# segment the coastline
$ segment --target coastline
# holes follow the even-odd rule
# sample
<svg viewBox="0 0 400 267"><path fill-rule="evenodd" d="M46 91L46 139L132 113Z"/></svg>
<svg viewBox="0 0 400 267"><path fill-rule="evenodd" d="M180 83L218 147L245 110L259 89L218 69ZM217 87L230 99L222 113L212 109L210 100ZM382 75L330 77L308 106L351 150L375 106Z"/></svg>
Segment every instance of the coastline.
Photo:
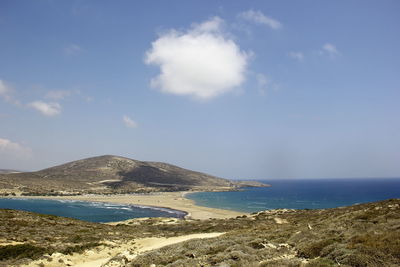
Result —
<svg viewBox="0 0 400 267"><path fill-rule="evenodd" d="M156 208L163 208L181 211L188 214L184 217L187 219L195 219L204 220L212 218L223 219L228 218L232 218L243 215L247 215L247 213L229 210L205 207L196 205L194 201L185 197L185 195L193 192L182 191L177 192L162 192L149 194L109 195L90 195L68 196L13 196L12 198L44 199L55 200L72 200L94 202L104 202L140 206L146 206Z"/></svg>

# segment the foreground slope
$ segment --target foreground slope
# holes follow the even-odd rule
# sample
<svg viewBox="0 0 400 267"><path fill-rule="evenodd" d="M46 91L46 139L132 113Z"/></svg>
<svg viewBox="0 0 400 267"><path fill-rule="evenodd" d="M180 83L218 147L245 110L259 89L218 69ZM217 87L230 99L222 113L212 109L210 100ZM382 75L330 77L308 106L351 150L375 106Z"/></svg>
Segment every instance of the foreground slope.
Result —
<svg viewBox="0 0 400 267"><path fill-rule="evenodd" d="M116 225L109 225L90 223L64 218L10 210L0 210L0 266L11 266L36 260L33 265L46 266L46 263L55 261L64 255L74 254L76 259L82 253L82 259L111 247L110 260L103 266L250 266L290 266L294 267L337 266L400 266L400 199L393 199L384 201L324 210L271 210L230 219L191 220L163 219L158 218L130 220ZM140 254L139 240L143 238L182 236L199 233L222 233L226 234L206 240L195 239ZM64 261L57 266L66 266L72 262Z"/></svg>
<svg viewBox="0 0 400 267"><path fill-rule="evenodd" d="M195 240L164 248L138 257L126 264L122 265L131 267L156 265L157 266L290 266L376 266L400 266L400 200L396 199L347 207L322 210L273 210L260 212L251 216L222 221L208 221L213 225L215 230L224 223L226 229L232 229L226 234L216 239L204 241L200 240Z"/></svg>
<svg viewBox="0 0 400 267"><path fill-rule="evenodd" d="M145 162L122 157L106 155L106 156L93 157L72 162L35 172L0 174L0 188L11 191L19 190L28 194L60 194L83 193L113 193L136 192L166 191L203 190L226 189L238 187L247 185L206 174L185 169L169 164L157 162ZM262 185L257 183L253 185Z"/></svg>

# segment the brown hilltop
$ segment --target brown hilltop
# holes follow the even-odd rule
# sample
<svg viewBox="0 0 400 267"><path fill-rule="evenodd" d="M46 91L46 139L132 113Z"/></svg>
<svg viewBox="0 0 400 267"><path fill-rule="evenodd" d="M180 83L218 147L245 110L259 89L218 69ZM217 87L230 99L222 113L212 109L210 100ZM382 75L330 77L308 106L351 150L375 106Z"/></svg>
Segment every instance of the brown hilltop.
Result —
<svg viewBox="0 0 400 267"><path fill-rule="evenodd" d="M60 194L83 193L114 193L137 192L166 191L197 190L227 190L248 185L254 186L254 182L248 184L241 182L237 182L194 171L189 170L165 163L157 162L146 162L117 156L105 155L71 162L35 172L28 172L4 174L0 174L0 186L6 190L11 190L15 191L17 189L25 194ZM259 183L255 185L263 185Z"/></svg>

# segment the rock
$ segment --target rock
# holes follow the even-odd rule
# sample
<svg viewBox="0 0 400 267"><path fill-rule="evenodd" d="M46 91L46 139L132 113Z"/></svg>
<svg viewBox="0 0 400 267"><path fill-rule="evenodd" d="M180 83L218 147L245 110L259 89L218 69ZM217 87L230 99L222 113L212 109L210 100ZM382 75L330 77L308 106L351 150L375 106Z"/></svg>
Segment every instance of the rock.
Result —
<svg viewBox="0 0 400 267"><path fill-rule="evenodd" d="M266 247L267 247L275 249L277 248L277 246L271 243L266 243L268 244L262 244Z"/></svg>
<svg viewBox="0 0 400 267"><path fill-rule="evenodd" d="M285 224L289 222L285 219L283 219L276 217L272 218L274 219L275 223L280 224Z"/></svg>

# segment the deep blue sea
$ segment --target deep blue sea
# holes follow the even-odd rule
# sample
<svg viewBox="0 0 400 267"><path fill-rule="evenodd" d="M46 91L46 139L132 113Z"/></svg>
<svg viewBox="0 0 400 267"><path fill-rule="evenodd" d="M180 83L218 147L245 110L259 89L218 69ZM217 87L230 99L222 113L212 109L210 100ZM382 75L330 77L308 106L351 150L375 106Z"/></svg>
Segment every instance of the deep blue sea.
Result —
<svg viewBox="0 0 400 267"><path fill-rule="evenodd" d="M181 218L187 214L180 211L162 208L154 208L139 206L117 204L98 202L89 202L65 200L49 200L31 199L9 198L0 198L0 208L4 208L21 210L60 216L73 218L93 222L109 222L127 220L127 219L145 217L172 217Z"/></svg>
<svg viewBox="0 0 400 267"><path fill-rule="evenodd" d="M400 198L400 178L382 178L378 179L331 179L309 180L270 180L261 182L273 185L272 187L258 188L246 188L242 191L224 192L204 192L187 194L186 197L195 201L198 205L247 212L255 212L268 209L284 208L295 209L310 209L331 208L394 198ZM162 208L153 208L141 206L127 205L97 202L91 202L64 200L51 200L8 198L0 198L0 208L16 209L79 219L94 222L109 222L144 217L173 217L182 218L187 214L180 211Z"/></svg>
<svg viewBox="0 0 400 267"><path fill-rule="evenodd" d="M276 180L260 181L272 185L272 187L258 188L247 188L243 191L225 192L205 192L188 194L186 197L193 200L199 205L216 208L228 209L245 212L255 212L268 209L286 208L293 209L312 209L331 208L394 198L400 198L400 178L375 178L359 179L329 179L307 180Z"/></svg>

